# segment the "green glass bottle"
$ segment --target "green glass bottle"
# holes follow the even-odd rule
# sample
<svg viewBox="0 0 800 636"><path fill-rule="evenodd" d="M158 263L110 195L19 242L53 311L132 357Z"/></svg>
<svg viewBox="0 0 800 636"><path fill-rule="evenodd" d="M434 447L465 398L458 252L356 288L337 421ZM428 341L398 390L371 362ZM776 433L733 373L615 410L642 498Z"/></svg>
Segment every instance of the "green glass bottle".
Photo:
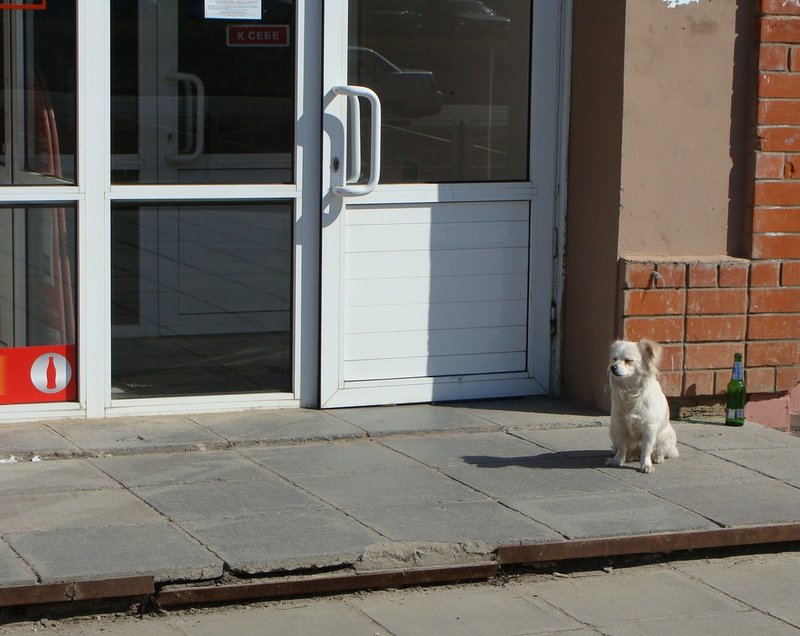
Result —
<svg viewBox="0 0 800 636"><path fill-rule="evenodd" d="M735 353L731 379L727 386L726 411L725 424L731 426L743 426L744 422L744 410L746 399L746 391L743 374L742 353Z"/></svg>

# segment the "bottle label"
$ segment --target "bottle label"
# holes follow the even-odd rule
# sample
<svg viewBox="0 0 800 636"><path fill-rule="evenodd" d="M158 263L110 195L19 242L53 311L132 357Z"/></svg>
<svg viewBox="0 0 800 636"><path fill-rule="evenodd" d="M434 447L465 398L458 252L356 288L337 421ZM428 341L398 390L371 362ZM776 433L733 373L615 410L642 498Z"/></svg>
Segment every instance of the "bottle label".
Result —
<svg viewBox="0 0 800 636"><path fill-rule="evenodd" d="M744 419L744 408L728 408L726 411L726 419Z"/></svg>

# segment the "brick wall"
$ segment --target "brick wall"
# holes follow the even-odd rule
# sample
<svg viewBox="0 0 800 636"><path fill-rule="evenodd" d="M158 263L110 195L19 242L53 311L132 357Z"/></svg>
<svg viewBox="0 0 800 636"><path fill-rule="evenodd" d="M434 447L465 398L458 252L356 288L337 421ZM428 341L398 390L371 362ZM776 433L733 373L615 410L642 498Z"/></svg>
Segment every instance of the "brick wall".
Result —
<svg viewBox="0 0 800 636"><path fill-rule="evenodd" d="M800 1L760 0L758 7L759 52L756 166L752 224L752 249L749 259L719 258L656 260L620 259L620 323L618 332L627 339L650 337L665 344L661 382L668 396L675 398L721 398L729 377L734 352L743 351L748 392L762 399L774 396L789 405L785 426L800 397Z"/></svg>

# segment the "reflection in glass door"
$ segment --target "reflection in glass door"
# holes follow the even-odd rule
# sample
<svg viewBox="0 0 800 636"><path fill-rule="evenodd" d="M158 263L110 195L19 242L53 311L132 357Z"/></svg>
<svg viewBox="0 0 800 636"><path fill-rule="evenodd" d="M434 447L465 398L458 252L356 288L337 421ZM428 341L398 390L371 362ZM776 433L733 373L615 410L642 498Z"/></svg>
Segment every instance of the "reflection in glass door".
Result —
<svg viewBox="0 0 800 636"><path fill-rule="evenodd" d="M113 0L112 5L112 183L119 185L181 185L162 196L151 187L141 199L115 200L112 206L112 399L292 391L294 201L264 191L262 200L237 200L235 189L217 197L205 186L227 184L288 184L294 180L295 140L295 4L278 0L263 0L261 21L206 19L203 3L192 0Z"/></svg>

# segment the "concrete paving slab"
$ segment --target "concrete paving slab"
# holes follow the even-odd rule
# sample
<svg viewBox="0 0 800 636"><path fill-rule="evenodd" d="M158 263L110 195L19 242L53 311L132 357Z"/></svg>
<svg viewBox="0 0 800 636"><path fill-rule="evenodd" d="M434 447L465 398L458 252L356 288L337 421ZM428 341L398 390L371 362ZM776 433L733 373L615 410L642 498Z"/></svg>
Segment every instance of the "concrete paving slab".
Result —
<svg viewBox="0 0 800 636"><path fill-rule="evenodd" d="M254 480L198 483L163 486L137 487L133 491L139 496L164 515L175 521L194 521L210 519L232 519L263 514L289 508L296 509L305 507L316 508L324 505L317 500L278 478L268 477Z"/></svg>
<svg viewBox="0 0 800 636"><path fill-rule="evenodd" d="M795 629L800 630L800 606L797 601L797 593L800 588L800 556L785 553L777 555L749 556L697 562L679 563L675 566L680 570L710 586L727 594L744 603L757 608L793 625Z"/></svg>
<svg viewBox="0 0 800 636"><path fill-rule="evenodd" d="M679 423L677 430L679 441L695 448L706 451L787 447L800 449L800 437L793 436L785 432L778 431L747 422L743 427L730 427L723 424L701 424L689 422Z"/></svg>
<svg viewBox="0 0 800 636"><path fill-rule="evenodd" d="M223 572L223 562L176 527L168 524L152 525L123 525L101 528L65 528L29 533L8 533L3 536L11 547L29 563L43 583L62 581L97 579L141 575L153 575L156 581L202 580L220 577Z"/></svg>
<svg viewBox="0 0 800 636"><path fill-rule="evenodd" d="M750 636L757 634L767 634L771 636L797 636L797 628L761 612L751 611L705 616L682 617L642 622L604 628L603 633L609 636L642 636L643 632L650 636L677 636L701 635Z"/></svg>
<svg viewBox="0 0 800 636"><path fill-rule="evenodd" d="M794 448L774 448L772 449L756 449L721 451L714 451L715 455L773 478L784 481L800 489L800 452Z"/></svg>
<svg viewBox="0 0 800 636"><path fill-rule="evenodd" d="M514 512L490 499L465 502L454 502L423 505L402 505L386 507L360 508L350 511L350 515L393 541L466 542L482 542L496 546L526 543L536 543L559 540L563 537L530 518Z"/></svg>
<svg viewBox="0 0 800 636"><path fill-rule="evenodd" d="M308 441L366 437L364 431L324 411L304 409L278 409L276 410L252 410L235 413L216 413L190 415L191 419L203 427L213 432L231 443L238 445L281 442L304 442Z"/></svg>
<svg viewBox="0 0 800 636"><path fill-rule="evenodd" d="M523 430L515 431L515 435L523 438L550 450L572 457L600 456L607 457L611 456L611 443L609 430L607 426L596 426L594 427L574 427L533 430Z"/></svg>
<svg viewBox="0 0 800 636"><path fill-rule="evenodd" d="M38 582L36 575L33 572L17 554L4 542L0 539L0 587L23 585L30 585Z"/></svg>
<svg viewBox="0 0 800 636"><path fill-rule="evenodd" d="M702 486L715 484L726 485L755 481L762 481L768 478L751 469L740 466L730 461L694 449L683 445L679 445L680 457L667 460L655 466L655 473L647 474L638 472L638 462L631 462L620 468L605 466L605 460L598 457L597 467L600 471L643 489L650 491L663 488ZM795 457L800 457L800 453L795 452Z"/></svg>
<svg viewBox="0 0 800 636"><path fill-rule="evenodd" d="M466 409L443 405L403 405L401 406L377 407L350 409L337 409L332 413L342 420L358 427L372 436L390 434L467 430L480 431L499 430L498 426Z"/></svg>
<svg viewBox="0 0 800 636"><path fill-rule="evenodd" d="M343 513L332 508L319 506L312 509L278 509L265 514L226 520L195 521L184 524L185 529L226 562L229 568L240 573L252 574L351 564L360 556L366 546L382 539L378 534L365 527Z"/></svg>
<svg viewBox="0 0 800 636"><path fill-rule="evenodd" d="M608 415L575 403L549 398L522 398L518 399L484 400L452 404L473 414L486 419L505 429L530 429L599 427L608 426Z"/></svg>
<svg viewBox="0 0 800 636"><path fill-rule="evenodd" d="M764 480L732 485L719 484L672 488L652 488L653 492L663 498L704 516L725 527L753 525L765 525L798 521L800 506L800 490L774 480Z"/></svg>
<svg viewBox="0 0 800 636"><path fill-rule="evenodd" d="M79 448L52 429L45 425L33 423L21 425L0 425L0 459L8 459L11 455L23 460L28 460L34 455L44 456L55 455L68 455L79 452Z"/></svg>
<svg viewBox="0 0 800 636"><path fill-rule="evenodd" d="M374 441L357 441L353 442L332 442L321 444L309 444L263 448L243 449L242 454L282 475L328 475L336 473L348 473L381 470L391 470L420 467L418 463Z"/></svg>
<svg viewBox="0 0 800 636"><path fill-rule="evenodd" d="M522 596L518 590L499 587L480 586L436 590L435 594L425 590L413 590L406 593L401 600L387 594L372 594L365 598L356 598L352 602L359 610L394 634L429 636L433 634L440 636L487 634L495 636L507 636L523 634L541 634L583 629L583 625L530 595Z"/></svg>
<svg viewBox="0 0 800 636"><path fill-rule="evenodd" d="M117 481L129 487L232 480L258 479L265 476L265 470L234 451L204 451L188 453L179 452L130 455L93 459L89 460L93 465L112 476Z"/></svg>
<svg viewBox="0 0 800 636"><path fill-rule="evenodd" d="M118 487L116 482L84 459L49 459L39 462L24 462L0 465L0 491L5 496L16 493L70 490L93 490Z"/></svg>
<svg viewBox="0 0 800 636"><path fill-rule="evenodd" d="M631 487L619 480L567 458L553 461L542 461L516 465L482 465L446 466L440 470L462 483L498 500L560 496L570 494L606 492L617 490L627 490Z"/></svg>
<svg viewBox="0 0 800 636"><path fill-rule="evenodd" d="M501 464L517 460L522 461L538 458L543 454L550 455L546 449L524 440L519 439L504 432L493 433L451 434L438 436L430 435L397 439L380 440L382 444L411 457L429 466L439 467L451 465L474 464Z"/></svg>
<svg viewBox="0 0 800 636"><path fill-rule="evenodd" d="M703 517L649 494L632 489L620 492L582 494L559 497L547 497L535 499L504 499L505 504L538 521L568 538L573 539L596 537L612 537L687 530L710 529L719 527Z"/></svg>
<svg viewBox="0 0 800 636"><path fill-rule="evenodd" d="M152 524L166 522L166 519L131 493L121 489L107 489L105 490L79 491L39 492L15 494L3 497L0 519L0 532L39 531L54 529L133 524Z"/></svg>
<svg viewBox="0 0 800 636"><path fill-rule="evenodd" d="M369 507L391 506L416 503L421 504L462 501L481 500L486 499L482 495L433 470L425 468L371 471L359 473L344 473L333 476L325 475L299 475L292 478L294 482L331 504L341 509L348 510Z"/></svg>
<svg viewBox="0 0 800 636"><path fill-rule="evenodd" d="M67 439L86 452L115 454L144 452L159 449L197 449L224 444L224 440L200 427L185 416L163 416L161 417L138 417L112 418L94 421L52 423L52 427Z"/></svg>
<svg viewBox="0 0 800 636"><path fill-rule="evenodd" d="M618 628L638 624L641 631L644 624L665 620L680 619L689 616L740 614L751 608L716 591L684 574L664 568L654 568L646 570L638 570L634 573L617 570L603 576L576 577L523 585L530 595L543 600L584 624L600 629L605 633L612 628Z"/></svg>
<svg viewBox="0 0 800 636"><path fill-rule="evenodd" d="M248 607L237 611L234 624L228 614L185 615L178 617L172 617L167 621L176 631L170 633L191 634L195 636L216 636L230 632L233 623L236 627L236 632L240 634L264 634L267 628L270 634L330 636L389 636L388 632L383 629L373 621L344 602L322 604L303 602L283 603L279 606L257 607Z"/></svg>

